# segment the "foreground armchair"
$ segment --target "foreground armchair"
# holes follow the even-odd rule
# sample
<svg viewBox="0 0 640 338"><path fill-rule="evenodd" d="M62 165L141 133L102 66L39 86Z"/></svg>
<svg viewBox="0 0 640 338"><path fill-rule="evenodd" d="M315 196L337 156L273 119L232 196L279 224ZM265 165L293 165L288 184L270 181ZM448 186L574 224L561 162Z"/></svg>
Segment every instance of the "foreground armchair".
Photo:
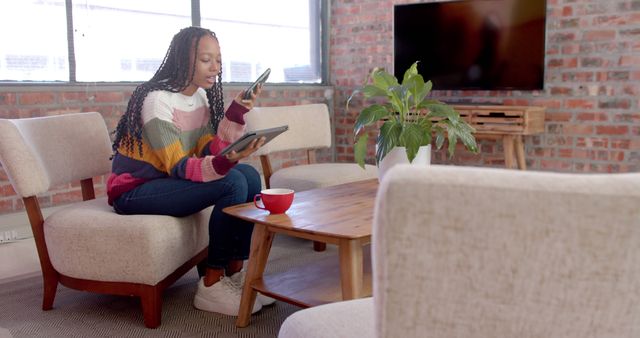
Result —
<svg viewBox="0 0 640 338"><path fill-rule="evenodd" d="M18 195L22 197L35 239L44 281L43 310L52 309L58 283L74 289L102 293L140 297L145 325L150 328L159 327L161 320L162 292L198 263L204 260L207 256L209 208L189 217L180 218L152 215L118 216L107 203L106 197L95 199L93 178L110 173L111 143L104 120L99 113L92 112L23 119L0 119L0 161ZM68 205L44 219L37 196L43 195L52 188L78 183L81 185L83 201Z"/></svg>
<svg viewBox="0 0 640 338"><path fill-rule="evenodd" d="M373 229L374 298L329 304L296 312L282 324L280 338L301 337L551 337L573 338L592 337L640 337L640 178L640 174L565 174L447 166L416 167L400 166L391 170L382 183L378 192Z"/></svg>

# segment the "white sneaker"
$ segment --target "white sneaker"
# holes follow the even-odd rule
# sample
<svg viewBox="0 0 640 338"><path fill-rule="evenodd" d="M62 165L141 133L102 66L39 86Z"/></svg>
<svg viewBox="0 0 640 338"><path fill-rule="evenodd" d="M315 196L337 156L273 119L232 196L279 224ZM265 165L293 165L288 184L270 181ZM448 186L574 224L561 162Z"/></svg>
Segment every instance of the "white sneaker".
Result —
<svg viewBox="0 0 640 338"><path fill-rule="evenodd" d="M246 275L246 271L244 270L240 270L242 271L238 272L231 276L229 278L233 280L235 284L239 285L242 288L244 285ZM258 292L257 295L256 299L260 302L262 306L266 306L274 304L276 300L274 298L266 296Z"/></svg>
<svg viewBox="0 0 640 338"><path fill-rule="evenodd" d="M238 316L241 298L242 288L230 278L226 277L221 277L219 281L207 288L204 284L204 278L200 278L197 291L194 300L194 307L203 311L214 312L232 316ZM252 314L262 309L262 305L259 301L255 301L252 310Z"/></svg>

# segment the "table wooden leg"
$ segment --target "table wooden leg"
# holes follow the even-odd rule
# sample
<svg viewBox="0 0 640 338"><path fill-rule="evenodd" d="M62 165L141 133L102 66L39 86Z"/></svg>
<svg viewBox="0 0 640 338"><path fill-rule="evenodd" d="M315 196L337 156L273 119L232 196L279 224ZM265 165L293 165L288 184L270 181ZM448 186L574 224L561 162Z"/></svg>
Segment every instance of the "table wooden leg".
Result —
<svg viewBox="0 0 640 338"><path fill-rule="evenodd" d="M339 246L340 268L340 274L343 300L359 298L362 297L363 291L363 253L362 244L357 240L341 239Z"/></svg>
<svg viewBox="0 0 640 338"><path fill-rule="evenodd" d="M521 170L526 170L525 151L524 152L523 136L521 135L516 135L515 138L515 149L517 160L518 168Z"/></svg>
<svg viewBox="0 0 640 338"><path fill-rule="evenodd" d="M236 327L246 327L249 323L250 318L253 305L256 299L257 292L251 286L255 280L262 278L268 258L275 233L268 231L266 226L259 224L255 224L252 236L250 256L248 262L247 272L243 289L238 317L236 323Z"/></svg>
<svg viewBox="0 0 640 338"><path fill-rule="evenodd" d="M508 170L509 169L513 168L515 160L514 157L514 139L513 135L504 135L503 138L503 145L505 161L505 166Z"/></svg>

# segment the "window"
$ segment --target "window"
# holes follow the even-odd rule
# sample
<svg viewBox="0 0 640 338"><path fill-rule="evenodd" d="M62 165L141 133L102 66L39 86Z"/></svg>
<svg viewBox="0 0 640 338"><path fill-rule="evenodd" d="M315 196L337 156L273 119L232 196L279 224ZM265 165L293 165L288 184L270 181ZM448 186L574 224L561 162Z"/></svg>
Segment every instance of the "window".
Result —
<svg viewBox="0 0 640 338"><path fill-rule="evenodd" d="M65 0L58 1L13 1L9 4L5 2L0 14L0 42L0 80L41 81L67 81L69 77L69 64L67 38Z"/></svg>
<svg viewBox="0 0 640 338"><path fill-rule="evenodd" d="M74 38L76 62L76 77L78 81L143 81L151 78L162 61L172 38L181 28L191 25L190 0L85 0L83 1L74 1L73 7L74 27Z"/></svg>
<svg viewBox="0 0 640 338"><path fill-rule="evenodd" d="M320 82L319 51L320 53L318 17L320 17L319 2L314 0L278 0L266 1L247 0L221 1L202 1L200 5L201 25L215 32L220 42L223 62L223 80L231 82L240 81L248 82L256 78L267 68L271 68L269 82Z"/></svg>
<svg viewBox="0 0 640 338"><path fill-rule="evenodd" d="M215 32L220 42L223 62L223 82L251 82L267 68L272 70L269 82L296 83L321 83L320 0L236 0L232 1L172 0L72 0L73 30L67 33L65 0L23 0L4 7L0 14L0 27L5 32L20 32L16 34L2 34L0 40L3 48L0 52L0 81L71 81L70 73L75 75L75 81L82 82L146 81L153 75L164 57L172 37L182 28L192 24L192 6L200 9L199 16L200 25ZM74 43L72 49L67 45L70 37ZM75 62L69 63L70 55Z"/></svg>

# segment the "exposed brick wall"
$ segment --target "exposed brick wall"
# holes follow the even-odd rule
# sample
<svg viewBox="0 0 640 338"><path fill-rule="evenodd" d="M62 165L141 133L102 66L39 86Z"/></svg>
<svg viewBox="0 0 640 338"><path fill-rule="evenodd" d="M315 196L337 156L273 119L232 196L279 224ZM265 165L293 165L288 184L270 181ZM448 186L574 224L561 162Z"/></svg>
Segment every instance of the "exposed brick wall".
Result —
<svg viewBox="0 0 640 338"><path fill-rule="evenodd" d="M115 130L119 118L124 111L135 86L91 85L82 86L52 85L16 86L0 86L0 118L23 118L93 111L100 112L105 118L109 132ZM327 86L266 86L257 104L261 106L287 105L313 103L327 103L331 108L333 97L333 89ZM55 187L38 198L42 207L59 205L82 200L79 182L67 185ZM1 166L0 167L0 214L18 211L24 208L21 198L17 196ZM305 162L306 152L299 152L274 154L272 164L275 169ZM95 177L96 196L104 196L106 177ZM226 104L244 87L230 85L225 88ZM318 151L317 158L321 161L333 160L333 150ZM254 156L245 161L260 169L259 160Z"/></svg>
<svg viewBox="0 0 640 338"><path fill-rule="evenodd" d="M545 89L540 91L434 91L434 98L461 103L492 103L510 105L537 105L547 107L546 132L542 135L524 138L528 169L537 170L575 172L621 172L640 171L640 55L640 0L547 0L547 23ZM361 85L369 71L375 67L393 68L393 5L416 2L431 2L435 1L353 0L334 0L331 11L330 47L331 83L335 85L336 139L337 160L352 161L353 125L359 106L350 107L349 112L345 112L345 102L354 89ZM434 162L503 167L503 152L501 142L482 140L479 155L471 154L459 148L454 159L449 161L442 151L434 154Z"/></svg>

